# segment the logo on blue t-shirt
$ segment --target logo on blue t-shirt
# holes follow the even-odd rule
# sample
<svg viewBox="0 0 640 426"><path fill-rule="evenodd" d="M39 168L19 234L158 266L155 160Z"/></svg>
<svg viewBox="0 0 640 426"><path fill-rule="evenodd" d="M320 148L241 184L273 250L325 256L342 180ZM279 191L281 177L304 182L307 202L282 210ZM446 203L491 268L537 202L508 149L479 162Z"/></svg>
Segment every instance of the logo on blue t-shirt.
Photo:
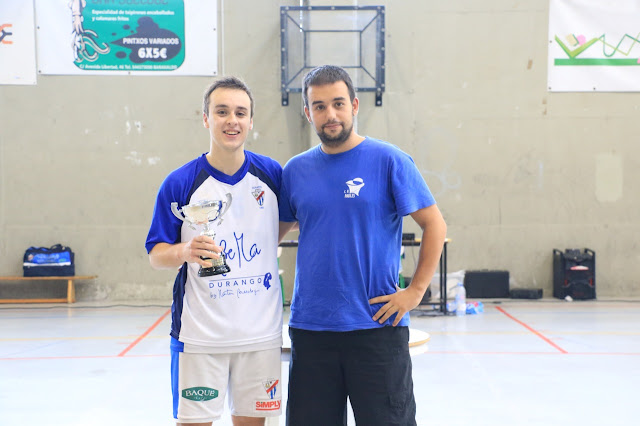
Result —
<svg viewBox="0 0 640 426"><path fill-rule="evenodd" d="M346 182L348 189L344 191L345 195L345 198L354 198L359 195L361 188L365 185L363 179L361 178L355 178Z"/></svg>

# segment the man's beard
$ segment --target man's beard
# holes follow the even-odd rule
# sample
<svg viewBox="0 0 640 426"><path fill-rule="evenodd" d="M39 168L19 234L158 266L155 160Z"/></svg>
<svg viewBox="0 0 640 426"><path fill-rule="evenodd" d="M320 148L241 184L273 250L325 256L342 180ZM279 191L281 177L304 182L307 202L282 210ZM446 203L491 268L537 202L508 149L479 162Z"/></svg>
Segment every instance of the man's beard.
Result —
<svg viewBox="0 0 640 426"><path fill-rule="evenodd" d="M323 129L319 132L317 132L318 135L323 144L329 147L334 147L332 148L338 147L344 143L350 136L353 129L353 124L349 128L345 128L343 124L343 130L336 136L332 137L326 134Z"/></svg>

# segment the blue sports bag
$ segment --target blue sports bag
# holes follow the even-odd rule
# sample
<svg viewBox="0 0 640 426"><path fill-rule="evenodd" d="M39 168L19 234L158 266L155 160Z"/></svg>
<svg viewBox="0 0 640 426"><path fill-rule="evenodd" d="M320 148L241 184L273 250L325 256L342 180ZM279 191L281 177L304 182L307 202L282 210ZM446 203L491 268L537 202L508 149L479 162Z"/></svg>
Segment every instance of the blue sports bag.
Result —
<svg viewBox="0 0 640 426"><path fill-rule="evenodd" d="M75 276L74 252L68 247L57 244L48 248L44 247L29 247L25 252L23 260L23 269L25 277L53 276Z"/></svg>

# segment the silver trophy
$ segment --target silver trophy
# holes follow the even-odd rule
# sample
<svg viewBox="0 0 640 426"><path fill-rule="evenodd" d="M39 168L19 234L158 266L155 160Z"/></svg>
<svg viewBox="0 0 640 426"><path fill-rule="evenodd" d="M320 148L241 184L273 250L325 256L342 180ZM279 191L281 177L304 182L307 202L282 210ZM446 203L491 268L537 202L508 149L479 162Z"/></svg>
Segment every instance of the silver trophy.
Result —
<svg viewBox="0 0 640 426"><path fill-rule="evenodd" d="M204 200L184 206L179 209L177 202L171 202L171 209L174 215L181 220L187 223L192 229L196 229L194 225L204 225L204 228L200 235L205 235L215 239L216 233L211 225L219 219L217 225L222 224L222 217L228 210L231 204L232 198L231 193L226 193L226 201L216 200ZM231 270L227 263L224 253L220 253L220 257L216 259L212 258L200 257L204 260L208 260L212 263L212 267L206 268L200 267L198 274L199 277L203 277L227 273Z"/></svg>

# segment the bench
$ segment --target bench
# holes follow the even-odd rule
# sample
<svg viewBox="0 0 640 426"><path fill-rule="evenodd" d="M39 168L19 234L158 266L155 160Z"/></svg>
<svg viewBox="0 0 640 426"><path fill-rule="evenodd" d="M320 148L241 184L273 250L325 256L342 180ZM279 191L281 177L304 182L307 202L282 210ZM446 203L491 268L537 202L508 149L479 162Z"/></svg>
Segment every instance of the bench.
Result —
<svg viewBox="0 0 640 426"><path fill-rule="evenodd" d="M75 295L74 281L81 280L89 280L97 278L97 275L88 275L84 276L49 276L35 277L13 276L0 276L0 281L12 281L16 282L21 281L67 281L67 298L30 299L0 299L0 303L66 303L70 304L76 302Z"/></svg>

